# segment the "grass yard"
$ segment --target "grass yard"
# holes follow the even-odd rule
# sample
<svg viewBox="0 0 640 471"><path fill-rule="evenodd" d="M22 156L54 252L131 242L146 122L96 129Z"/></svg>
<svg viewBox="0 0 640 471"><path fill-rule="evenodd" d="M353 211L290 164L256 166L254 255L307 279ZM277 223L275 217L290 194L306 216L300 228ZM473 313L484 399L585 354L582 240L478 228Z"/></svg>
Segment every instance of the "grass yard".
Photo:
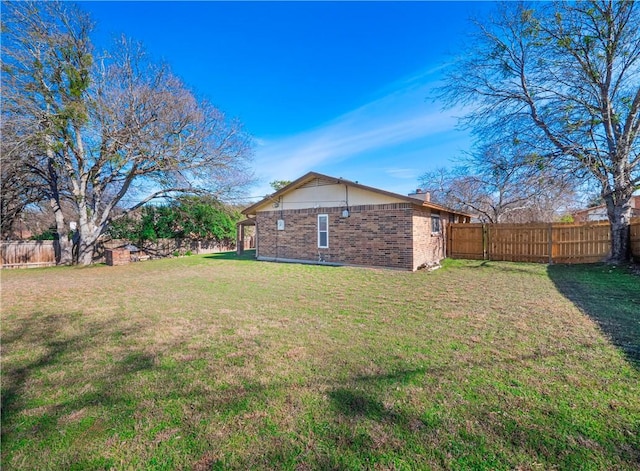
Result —
<svg viewBox="0 0 640 471"><path fill-rule="evenodd" d="M625 470L640 469L640 278L623 269L600 266L556 266L449 260L444 268L430 273L263 263L224 254L144 262L121 267L58 268L2 271L2 466L3 470L178 469L278 469Z"/></svg>

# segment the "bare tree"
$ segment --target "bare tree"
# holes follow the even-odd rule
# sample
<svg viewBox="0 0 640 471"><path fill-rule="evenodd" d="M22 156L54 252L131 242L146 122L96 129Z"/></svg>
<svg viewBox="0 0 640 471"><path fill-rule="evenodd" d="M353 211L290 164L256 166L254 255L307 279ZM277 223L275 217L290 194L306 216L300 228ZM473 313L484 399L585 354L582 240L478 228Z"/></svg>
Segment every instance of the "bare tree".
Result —
<svg viewBox="0 0 640 471"><path fill-rule="evenodd" d="M71 262L68 224L61 210L63 200L70 200L76 210L78 229L78 261L82 264L91 263L96 241L115 216L118 205L120 217L154 199L184 194L212 194L219 198L238 192L252 180L246 167L251 155L251 141L239 122L227 119L221 111L195 96L166 66L153 63L138 44L123 38L111 51L95 55L90 38L92 25L89 17L75 6L57 2L12 3L3 17L6 38L3 42L3 119L21 124L24 138L13 141L7 158L29 155L27 167L46 187L63 249L62 263Z"/></svg>
<svg viewBox="0 0 640 471"><path fill-rule="evenodd" d="M449 104L471 105L464 122L473 129L478 140L493 142L508 138L542 156L545 169L551 168L568 176L585 174L597 182L602 197L606 203L611 227L612 243L611 262L627 261L629 254L630 197L640 183L640 154L638 136L640 129L640 18L636 4L630 1L592 0L575 2L537 3L530 8L523 4L502 4L498 16L483 24L477 23L477 32L465 49L465 53L450 71L443 95Z"/></svg>
<svg viewBox="0 0 640 471"><path fill-rule="evenodd" d="M518 149L512 147L506 150L501 145L488 145L466 159L463 164L453 168L443 168L420 176L421 185L430 190L433 200L449 207L477 215L480 220L491 223L518 222L550 222L557 218L560 212L572 203L575 193L573 183L552 172L545 171L536 166L539 160L538 156L519 153Z"/></svg>
<svg viewBox="0 0 640 471"><path fill-rule="evenodd" d="M16 141L19 130L12 127L12 123L3 120L1 127L0 153L3 157L0 169L0 218L1 236L4 240L12 234L14 226L26 209L30 206L42 202L45 198L46 193L40 181L29 172L26 166L25 155L19 155L14 158L5 158L9 153L9 146Z"/></svg>

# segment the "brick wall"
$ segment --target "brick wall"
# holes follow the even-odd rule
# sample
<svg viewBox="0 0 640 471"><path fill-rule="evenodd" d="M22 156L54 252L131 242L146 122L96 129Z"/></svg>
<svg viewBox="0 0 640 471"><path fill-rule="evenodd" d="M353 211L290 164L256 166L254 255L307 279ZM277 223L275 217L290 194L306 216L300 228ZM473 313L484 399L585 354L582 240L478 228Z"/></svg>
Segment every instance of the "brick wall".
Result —
<svg viewBox="0 0 640 471"><path fill-rule="evenodd" d="M445 257L445 252L446 230L449 213L441 212L440 217L441 232L438 234L432 234L431 215L431 210L424 208L415 208L413 215L413 237L414 241L413 250L413 264L412 269L416 270L421 267L427 265L427 266L436 264Z"/></svg>
<svg viewBox="0 0 640 471"><path fill-rule="evenodd" d="M105 260L107 265L112 266L124 265L130 263L131 258L130 255L130 251L125 249L105 249Z"/></svg>
<svg viewBox="0 0 640 471"><path fill-rule="evenodd" d="M257 217L258 236L257 255L259 259L284 259L356 265L385 267L409 270L415 269L414 263L413 234L414 206L409 203L370 205L350 207L350 217L342 217L343 208L327 208L258 212ZM317 233L317 214L327 214L329 218L329 248L318 248ZM277 219L284 219L284 230L277 231Z"/></svg>

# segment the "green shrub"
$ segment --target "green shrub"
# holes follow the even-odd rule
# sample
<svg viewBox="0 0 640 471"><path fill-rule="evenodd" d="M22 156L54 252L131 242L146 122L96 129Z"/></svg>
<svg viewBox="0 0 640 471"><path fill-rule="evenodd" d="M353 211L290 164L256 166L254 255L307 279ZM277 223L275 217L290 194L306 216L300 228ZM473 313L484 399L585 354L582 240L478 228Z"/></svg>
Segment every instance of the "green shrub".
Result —
<svg viewBox="0 0 640 471"><path fill-rule="evenodd" d="M49 228L39 234L35 235L30 238L32 240L58 240L59 238L58 234L55 228Z"/></svg>
<svg viewBox="0 0 640 471"><path fill-rule="evenodd" d="M140 243L147 241L154 242L159 239L166 238L183 238L196 240L211 239L222 242L236 239L236 223L241 218L238 212L211 197L182 197L168 205L160 206L147 205L143 207L139 218L124 217L111 223L107 232L111 237L116 238L128 239Z"/></svg>

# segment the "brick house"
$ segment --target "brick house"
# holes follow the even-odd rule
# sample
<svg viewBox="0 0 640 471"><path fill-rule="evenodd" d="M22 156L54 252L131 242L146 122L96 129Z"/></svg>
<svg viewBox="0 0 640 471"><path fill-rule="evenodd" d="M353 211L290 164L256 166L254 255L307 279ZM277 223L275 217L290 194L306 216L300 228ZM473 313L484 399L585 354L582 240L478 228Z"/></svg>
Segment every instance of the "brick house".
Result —
<svg viewBox="0 0 640 471"><path fill-rule="evenodd" d="M576 211L572 215L574 219L574 222L578 223L608 221L608 215L606 206L604 204ZM640 195L631 196L630 202L631 210L631 217L633 218L640 217Z"/></svg>
<svg viewBox="0 0 640 471"><path fill-rule="evenodd" d="M446 256L446 230L449 222L469 222L470 216L430 202L429 193L420 191L408 196L401 195L342 179L311 172L241 212L249 219L239 225L239 240L243 239L244 227L255 224L256 256L257 260L380 267L414 271L421 267L436 264Z"/></svg>

